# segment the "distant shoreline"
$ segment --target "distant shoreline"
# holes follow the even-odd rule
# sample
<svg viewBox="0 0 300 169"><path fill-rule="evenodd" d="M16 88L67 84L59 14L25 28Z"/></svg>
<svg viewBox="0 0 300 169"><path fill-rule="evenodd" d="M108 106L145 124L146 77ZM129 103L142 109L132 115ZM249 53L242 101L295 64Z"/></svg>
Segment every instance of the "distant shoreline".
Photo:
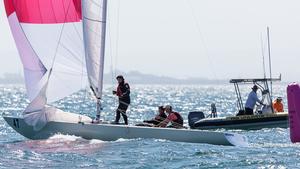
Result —
<svg viewBox="0 0 300 169"><path fill-rule="evenodd" d="M171 77L165 76L159 76L148 74L144 74L137 71L134 71L126 73L119 71L115 74L120 74L124 75L126 81L127 81L131 84L152 85L221 85L230 84L228 79L215 80L204 78L193 78L179 79ZM3 77L1 78L0 79L0 84L24 84L24 79L22 75L18 74L9 73L5 73ZM104 74L104 84L112 84L112 80L114 80L112 73L106 73L108 74ZM289 82L276 82L276 84L289 84Z"/></svg>

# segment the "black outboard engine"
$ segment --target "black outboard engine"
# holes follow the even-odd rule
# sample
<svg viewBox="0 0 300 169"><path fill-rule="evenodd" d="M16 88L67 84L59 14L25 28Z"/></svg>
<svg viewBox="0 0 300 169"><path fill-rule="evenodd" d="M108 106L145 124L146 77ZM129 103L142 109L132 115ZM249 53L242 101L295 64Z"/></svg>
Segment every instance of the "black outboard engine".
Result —
<svg viewBox="0 0 300 169"><path fill-rule="evenodd" d="M196 111L194 112L189 112L188 117L188 121L190 128L194 128L194 123L204 118L205 118L204 113L200 111Z"/></svg>

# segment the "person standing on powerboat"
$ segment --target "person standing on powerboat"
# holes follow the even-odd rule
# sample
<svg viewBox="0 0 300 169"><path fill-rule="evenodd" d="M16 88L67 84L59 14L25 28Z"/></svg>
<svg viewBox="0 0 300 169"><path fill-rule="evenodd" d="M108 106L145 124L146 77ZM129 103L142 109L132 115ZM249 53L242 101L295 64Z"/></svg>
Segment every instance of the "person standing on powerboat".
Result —
<svg viewBox="0 0 300 169"><path fill-rule="evenodd" d="M121 75L120 75L116 77L116 78L118 82L118 86L116 91L113 91L113 94L118 96L119 100L119 105L116 111L116 117L114 123L117 124L119 123L120 115L122 115L125 124L128 125L128 118L126 114L126 111L130 103L130 87L128 83L125 83L124 77Z"/></svg>
<svg viewBox="0 0 300 169"><path fill-rule="evenodd" d="M263 102L260 100L259 99L257 95L258 86L256 85L255 84L252 88L252 90L249 94L245 105L245 115L251 115L255 114L253 112L255 106L257 102L263 105Z"/></svg>

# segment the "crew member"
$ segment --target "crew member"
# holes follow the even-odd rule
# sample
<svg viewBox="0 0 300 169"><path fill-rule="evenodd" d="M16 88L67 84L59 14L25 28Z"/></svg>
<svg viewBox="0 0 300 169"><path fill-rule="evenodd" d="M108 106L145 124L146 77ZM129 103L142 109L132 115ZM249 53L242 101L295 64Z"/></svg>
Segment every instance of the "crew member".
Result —
<svg viewBox="0 0 300 169"><path fill-rule="evenodd" d="M150 120L144 120L145 123L148 123L156 125L158 124L167 118L167 115L165 114L165 110L163 106L159 106L158 109L158 114L155 116L156 117Z"/></svg>
<svg viewBox="0 0 300 169"><path fill-rule="evenodd" d="M130 103L130 87L128 83L125 83L124 77L121 75L120 75L116 77L116 78L118 82L118 86L116 91L113 91L113 94L118 96L119 100L119 105L116 111L116 115L115 122L117 124L119 123L120 115L122 115L125 124L128 125L128 118L126 114L126 111Z"/></svg>
<svg viewBox="0 0 300 169"><path fill-rule="evenodd" d="M158 124L158 125L155 126L160 127L167 127L168 124L170 121L171 125L169 126L168 127L177 128L183 128L183 119L179 113L172 110L172 106L168 105L166 107L165 105L165 110L168 115L166 119Z"/></svg>
<svg viewBox="0 0 300 169"><path fill-rule="evenodd" d="M282 97L277 97L275 101L273 103L273 108L275 113L280 112L284 112L282 100Z"/></svg>
<svg viewBox="0 0 300 169"><path fill-rule="evenodd" d="M249 93L245 106L245 115L253 115L253 110L256 104L257 101L259 103L262 104L264 103L262 101L258 99L257 92L258 88L257 85L255 85L252 87L252 91Z"/></svg>

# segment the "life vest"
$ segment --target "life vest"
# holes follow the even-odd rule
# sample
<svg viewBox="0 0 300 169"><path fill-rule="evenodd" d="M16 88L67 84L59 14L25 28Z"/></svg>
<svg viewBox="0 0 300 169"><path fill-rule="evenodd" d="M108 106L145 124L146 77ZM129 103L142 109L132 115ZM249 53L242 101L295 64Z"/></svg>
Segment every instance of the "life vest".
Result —
<svg viewBox="0 0 300 169"><path fill-rule="evenodd" d="M283 108L283 104L279 102L275 102L277 101L273 102L273 106L274 110L276 110L278 112L284 112Z"/></svg>
<svg viewBox="0 0 300 169"><path fill-rule="evenodd" d="M119 98L119 100L123 101L129 104L130 102L130 87L128 83L123 83L125 82L121 83L120 83L117 88L116 94Z"/></svg>
<svg viewBox="0 0 300 169"><path fill-rule="evenodd" d="M174 121L172 122L176 123L172 125L179 125L177 124L183 125L183 119L179 113L177 112L171 112L176 115L177 119Z"/></svg>

